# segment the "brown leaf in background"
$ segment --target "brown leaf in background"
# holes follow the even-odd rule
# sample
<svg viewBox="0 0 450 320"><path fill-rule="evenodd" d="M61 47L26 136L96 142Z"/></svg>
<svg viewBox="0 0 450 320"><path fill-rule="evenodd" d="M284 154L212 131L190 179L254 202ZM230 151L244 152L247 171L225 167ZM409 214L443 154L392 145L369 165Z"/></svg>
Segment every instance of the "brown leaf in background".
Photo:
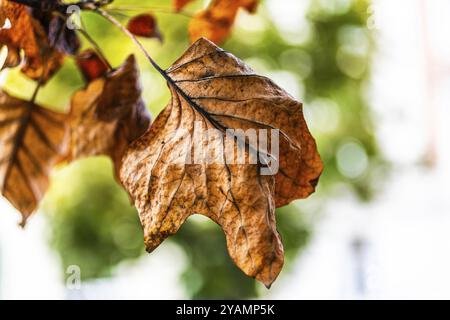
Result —
<svg viewBox="0 0 450 320"><path fill-rule="evenodd" d="M302 105L269 79L257 75L241 61L205 39L199 39L167 72L173 100L161 113L147 132L132 144L124 157L121 172L121 180L134 200L139 212L148 251L152 251L167 237L176 233L190 215L201 214L210 218L221 226L225 234L229 253L239 268L268 286L275 280L281 270L284 260L282 243L275 224L275 207L283 206L298 198L305 198L313 192L322 170L322 164L314 140L310 134L303 117ZM280 169L276 176L260 175L260 164L231 164L226 162L225 150L236 149L236 142L218 140L212 135L206 142L199 139L199 128L194 125L199 120L204 129L216 128L222 132L226 129L280 129ZM195 146L200 143L209 149L208 155L217 161L192 164L185 160L195 153Z"/></svg>
<svg viewBox="0 0 450 320"><path fill-rule="evenodd" d="M71 103L70 140L70 148L67 160L72 161L85 157L92 156L106 155L112 158L117 176L122 156L129 144L143 134L147 129L150 123L150 117L141 96L141 87L139 81L139 74L134 56L130 56L121 67L103 77L90 82L86 89L79 90L73 95Z"/></svg>
<svg viewBox="0 0 450 320"><path fill-rule="evenodd" d="M151 38L156 38L162 41L162 35L157 24L156 18L151 14L141 14L132 18L128 23L127 28L131 33L135 35L140 37Z"/></svg>
<svg viewBox="0 0 450 320"><path fill-rule="evenodd" d="M22 225L24 225L28 217L34 212L48 187L48 178L50 170L64 151L66 130L65 123L66 115L51 111L26 101L12 97L4 91L0 91L0 152L1 156L0 163L0 184L2 194L22 213L23 219Z"/></svg>
<svg viewBox="0 0 450 320"><path fill-rule="evenodd" d="M50 44L46 31L40 22L32 16L30 9L22 5L3 0L1 5L2 10L6 15L10 21L11 25L10 29L0 29L0 47L6 46L8 49L8 56L3 68L8 68L17 66L21 63L20 51L23 50L25 59L22 69L23 73L32 79L38 80L42 77L43 82L49 79L60 67L63 61L63 54L53 49Z"/></svg>
<svg viewBox="0 0 450 320"><path fill-rule="evenodd" d="M194 16L189 25L189 33L191 42L194 42L200 38L205 37L218 44L222 43L229 35L236 18L239 8L243 8L252 13L255 12L258 4L258 0L237 0L233 1L225 0L213 0L206 10L202 11Z"/></svg>

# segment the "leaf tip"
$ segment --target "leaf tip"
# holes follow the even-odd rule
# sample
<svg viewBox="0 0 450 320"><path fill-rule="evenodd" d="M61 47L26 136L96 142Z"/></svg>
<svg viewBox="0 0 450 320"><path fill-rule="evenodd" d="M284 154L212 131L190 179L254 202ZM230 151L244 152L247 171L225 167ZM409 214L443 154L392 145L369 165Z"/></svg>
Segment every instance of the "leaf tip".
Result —
<svg viewBox="0 0 450 320"><path fill-rule="evenodd" d="M207 38L202 36L203 37L200 37L194 42L192 46L202 46L218 48L218 46L212 41Z"/></svg>
<svg viewBox="0 0 450 320"><path fill-rule="evenodd" d="M262 272L255 277L255 279L262 283L266 288L266 289L270 290L274 282L275 282L279 275L282 269L284 262L284 258L283 256L281 263L278 264L274 266L267 266L270 270L270 271L265 268L267 272Z"/></svg>
<svg viewBox="0 0 450 320"><path fill-rule="evenodd" d="M25 228L27 224L28 217L24 215L22 215L22 219L21 220L18 224L21 229L25 229Z"/></svg>
<svg viewBox="0 0 450 320"><path fill-rule="evenodd" d="M147 254L148 253L152 253L162 242L167 236L162 235L162 237L158 237L158 236L153 235L151 236L145 236L144 239L145 246Z"/></svg>

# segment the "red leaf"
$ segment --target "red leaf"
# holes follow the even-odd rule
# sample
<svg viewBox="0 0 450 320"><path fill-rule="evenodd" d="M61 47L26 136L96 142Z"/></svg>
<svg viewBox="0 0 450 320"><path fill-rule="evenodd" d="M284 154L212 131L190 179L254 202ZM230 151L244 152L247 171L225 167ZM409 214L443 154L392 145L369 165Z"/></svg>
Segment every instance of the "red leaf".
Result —
<svg viewBox="0 0 450 320"><path fill-rule="evenodd" d="M132 18L129 22L127 26L128 30L132 33L137 36L149 38L156 38L162 41L162 36L158 27L156 20L153 15L149 14L142 14Z"/></svg>
<svg viewBox="0 0 450 320"><path fill-rule="evenodd" d="M99 78L103 76L107 73L109 69L107 65L94 50L88 49L79 54L76 58L76 62L86 81L89 82L95 79Z"/></svg>

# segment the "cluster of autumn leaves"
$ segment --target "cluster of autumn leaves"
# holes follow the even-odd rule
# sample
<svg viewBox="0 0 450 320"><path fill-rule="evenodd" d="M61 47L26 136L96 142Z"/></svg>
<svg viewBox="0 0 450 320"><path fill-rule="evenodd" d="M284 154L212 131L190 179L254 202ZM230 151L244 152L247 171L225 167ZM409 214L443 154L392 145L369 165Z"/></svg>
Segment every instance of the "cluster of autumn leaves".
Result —
<svg viewBox="0 0 450 320"><path fill-rule="evenodd" d="M137 67L132 56L121 67L114 71L91 49L76 56L76 60L87 82L87 88L76 92L72 98L70 114L63 114L54 112L36 104L34 100L35 96L29 100L24 100L13 97L4 90L0 91L0 129L2 161L0 165L0 178L2 194L23 214L23 225L29 216L34 212L48 187L48 176L54 165L63 161L71 161L88 156L106 154L119 162L119 154L132 141L143 133L149 126L150 118L141 98ZM64 18L52 11L44 11L8 1L2 1L1 12L3 17L9 20L10 27L0 30L0 43L9 50L4 66L9 68L21 65L21 69L24 74L38 82L38 86L45 84L61 66L66 55L77 53L80 42L74 30L66 29Z"/></svg>
<svg viewBox="0 0 450 320"><path fill-rule="evenodd" d="M34 212L48 187L49 172L57 163L70 162L87 156L108 155L114 163L115 175L130 195L139 212L148 251L152 251L169 235L176 233L190 215L201 214L210 218L221 226L225 233L229 253L239 268L269 287L281 270L284 259L281 238L276 229L275 208L286 205L296 199L305 198L313 192L322 171L322 164L314 141L303 118L302 105L269 79L257 75L244 62L202 37L206 36L216 42L221 42L229 34L239 8L254 12L257 0L213 0L207 9L194 16L188 29L194 43L167 71L158 70L167 81L172 94L171 101L152 123L141 96L139 73L134 56L130 56L120 67L113 69L102 55L91 49L75 55L76 62L86 81L86 86L74 93L68 115L51 111L35 103L35 93L30 101L16 98L0 90L0 185L2 194L23 214L23 223ZM64 56L76 54L80 44L75 31L63 27L67 18L58 9L59 1L47 0L46 10L3 0L0 9L0 23L9 20L12 27L0 30L0 45L9 48L4 68L21 66L23 73L43 85L61 66ZM203 122L204 129L280 129L279 171L272 176L260 175L260 164L234 164L225 159L224 148L235 148L236 141L207 141L208 147L216 150L219 158L216 163L191 164L180 161L191 154L196 133L195 121ZM154 37L159 35L153 16L148 14L135 17L128 24L128 30L138 36ZM174 0L175 10L182 10L189 0Z"/></svg>
<svg viewBox="0 0 450 320"><path fill-rule="evenodd" d="M0 46L6 46L8 50L8 54L5 62L2 68L11 68L16 67L22 64L22 72L31 79L41 81L45 83L61 66L65 55L73 55L79 50L80 42L74 30L65 28L65 18L50 11L33 10L23 5L6 0L2 0L0 10L0 25L4 26L0 31ZM6 27L7 21L10 26Z"/></svg>

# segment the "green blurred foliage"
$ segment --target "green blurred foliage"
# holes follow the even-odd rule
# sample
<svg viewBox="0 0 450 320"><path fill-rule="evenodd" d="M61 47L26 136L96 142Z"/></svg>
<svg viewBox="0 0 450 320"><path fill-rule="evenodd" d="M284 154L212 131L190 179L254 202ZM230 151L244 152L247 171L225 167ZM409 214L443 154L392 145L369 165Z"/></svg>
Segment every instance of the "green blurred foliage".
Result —
<svg viewBox="0 0 450 320"><path fill-rule="evenodd" d="M51 242L54 248L59 252L64 269L71 265L78 265L82 271L81 275L83 280L111 276L112 268L125 259L137 258L143 254L144 250L142 244L143 233L135 210L130 204L130 200L118 184L112 183L111 179L112 165L110 160L105 157L82 160L58 171L49 191L50 196L46 198L42 206L45 211L50 215L52 227Z"/></svg>
<svg viewBox="0 0 450 320"><path fill-rule="evenodd" d="M226 253L226 243L224 235L220 228L209 221L196 221L188 221L173 239L186 253L188 258L188 264L182 278L189 296L196 299L229 299L257 297L261 285L254 280L244 275L234 264ZM283 238L286 260L290 263L297 253L299 248L305 246L310 234L310 229L299 214L298 210L293 206L288 206L278 210L278 216L277 227Z"/></svg>
<svg viewBox="0 0 450 320"><path fill-rule="evenodd" d="M302 214L299 205L304 206L305 201L277 210L277 224L285 246L286 266L281 276L287 275L291 263L307 243L312 230L309 216L319 213L323 200L334 195L335 190L353 190L362 200L369 200L375 188L374 179L384 166L378 152L373 132L373 117L367 104L365 90L367 80L370 75L371 58L374 47L372 36L367 27L369 0L311 1L303 30L282 31L270 17L269 8L262 2L257 16L243 15L243 22L236 26L232 37L222 46L250 64L258 72L287 83L305 103L305 115L318 145L325 164L325 170L316 195L308 200L308 215ZM135 209L130 205L126 193L113 179L111 162L105 158L94 158L77 162L56 172L52 179L52 186L44 202L43 210L48 213L52 232L50 241L61 257L62 270L73 264L81 266L84 280L114 275L114 266L123 261L138 258L143 254L142 232ZM187 267L181 276L187 295L193 298L245 298L256 297L265 290L261 285L243 275L232 262L227 253L223 233L213 222L190 218L178 234L170 239L182 248L188 258ZM154 117L160 112L170 97L165 82L150 66L143 56L123 34L100 17L92 13L84 13L83 19L89 33L95 39L113 65L119 66L129 53L135 53L140 64L144 96ZM167 67L180 56L188 46L187 29L188 17L165 12L171 5L171 0L126 1L114 1L117 9L110 12L124 22L133 15L145 11L143 5L161 8L153 10L166 40L162 44L154 40L141 40L162 67ZM38 96L38 102L59 110L66 110L72 93L84 85L73 61L69 59L63 68ZM23 98L31 95L35 84L15 71L9 73L6 88ZM188 12L194 12L203 3L198 1L188 7ZM254 21L258 28L248 28Z"/></svg>
<svg viewBox="0 0 450 320"><path fill-rule="evenodd" d="M378 171L383 169L384 164L378 153L372 120L373 116L367 104L365 91L366 81L370 75L370 65L374 46L373 39L367 27L369 11L369 0L353 1L348 11L342 14L332 14L320 9L316 2L311 8L308 17L312 27L311 40L305 46L305 50L313 59L311 74L305 80L306 100L319 108L316 117L324 116L324 110L337 107L338 112L333 113L339 119L335 130L323 130L316 133L327 172L321 182L326 186L338 182L345 182L353 188L362 199L370 199L372 194L373 180L377 175ZM351 171L339 169L339 147L349 141L357 144L370 160L365 171L358 175L354 176ZM352 161L351 157L346 157L345 161ZM346 166L356 165L350 162ZM327 125L323 120L323 126Z"/></svg>

